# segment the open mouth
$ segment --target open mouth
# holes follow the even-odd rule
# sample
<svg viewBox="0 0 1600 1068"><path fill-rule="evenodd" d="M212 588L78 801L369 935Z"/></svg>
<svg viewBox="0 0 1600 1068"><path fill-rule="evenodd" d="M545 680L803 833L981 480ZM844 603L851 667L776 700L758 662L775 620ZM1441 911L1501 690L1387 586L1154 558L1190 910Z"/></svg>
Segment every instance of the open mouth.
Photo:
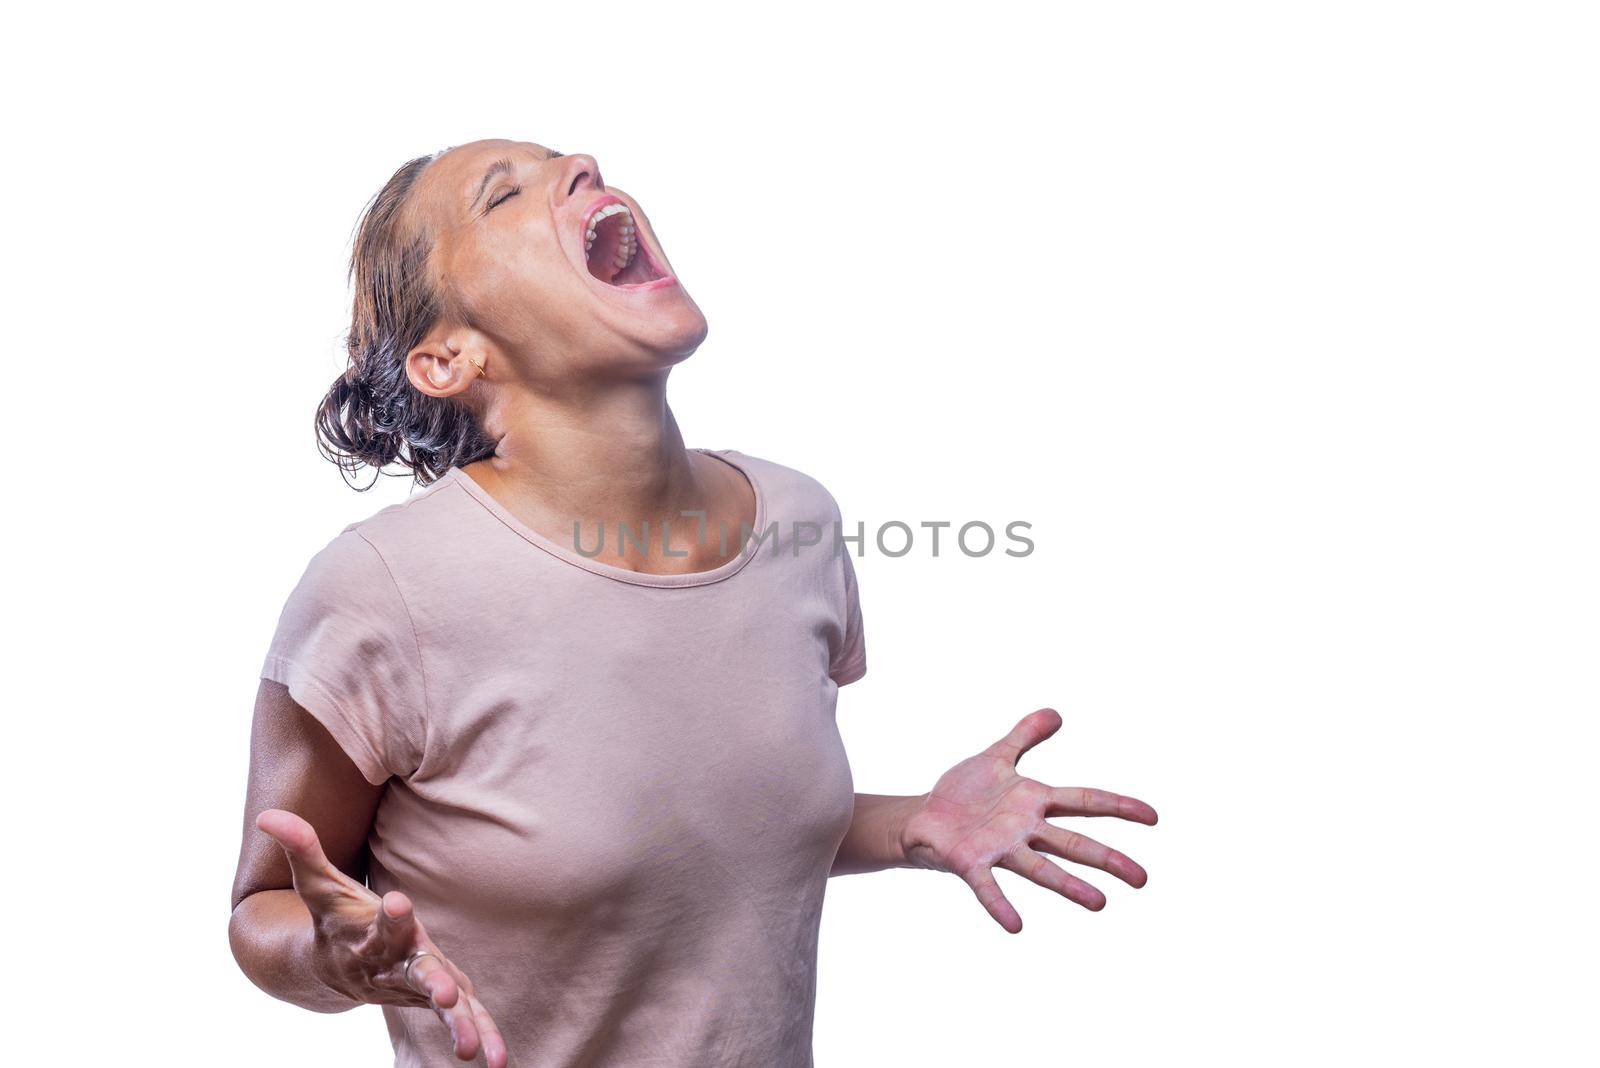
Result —
<svg viewBox="0 0 1600 1068"><path fill-rule="evenodd" d="M587 218L585 236L585 252L588 270L596 278L609 285L624 287L646 284L667 277L654 263L639 237L637 224L628 207L619 201L610 201L597 209Z"/></svg>

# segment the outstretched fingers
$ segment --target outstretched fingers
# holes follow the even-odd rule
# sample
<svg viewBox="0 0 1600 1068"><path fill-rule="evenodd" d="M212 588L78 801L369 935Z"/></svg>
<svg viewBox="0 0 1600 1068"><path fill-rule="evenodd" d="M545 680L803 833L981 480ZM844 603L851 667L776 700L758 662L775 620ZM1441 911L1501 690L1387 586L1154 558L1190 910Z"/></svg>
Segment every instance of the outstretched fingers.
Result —
<svg viewBox="0 0 1600 1068"><path fill-rule="evenodd" d="M424 942L420 947L425 951L406 972L406 982L417 992L427 998L431 1008L449 1030L457 1058L470 1061L478 1053L480 1041L474 1019L452 967L432 944Z"/></svg>
<svg viewBox="0 0 1600 1068"><path fill-rule="evenodd" d="M385 896L380 912L381 923L408 924L414 946L425 951L411 968L407 980L414 989L428 998L430 1005L451 1033L456 1058L471 1061L481 1053L488 1068L506 1068L509 1058L505 1041L496 1023L476 995L468 977L432 943L422 923L411 915L409 898L397 891Z"/></svg>
<svg viewBox="0 0 1600 1068"><path fill-rule="evenodd" d="M1025 846L1018 846L1003 857L1000 862L1001 866L1073 901L1092 911L1099 911L1107 903L1104 894L1092 885L1071 875L1039 853Z"/></svg>
<svg viewBox="0 0 1600 1068"><path fill-rule="evenodd" d="M508 1051L503 1037L492 1017L473 993L469 993L465 999L470 1010L479 1035L487 1068L506 1068L508 1061Z"/></svg>
<svg viewBox="0 0 1600 1068"><path fill-rule="evenodd" d="M1014 766L1026 752L1058 731L1063 723L1061 717L1054 709L1042 708L1022 718L1008 734L985 750L985 755L1002 759Z"/></svg>
<svg viewBox="0 0 1600 1068"><path fill-rule="evenodd" d="M1009 933L1019 933L1023 927L1020 915L1001 890L988 866L981 866L964 873L960 876L974 892L979 901L997 923Z"/></svg>
<svg viewBox="0 0 1600 1068"><path fill-rule="evenodd" d="M470 1062L482 1052L488 1068L507 1068L508 1054L500 1032L463 975L431 941L407 894L392 890L380 898L376 916L361 941L360 953L378 971L369 973L386 1000L397 997L408 1004L407 990L423 999L450 1031L457 1059ZM349 893L370 894L337 869L327 858L310 823L285 810L269 809L257 816L256 827L274 839L286 853L296 891L316 910L319 903Z"/></svg>
<svg viewBox="0 0 1600 1068"><path fill-rule="evenodd" d="M1066 829L1043 823L1032 837L1031 844L1043 852L1108 872L1135 888L1143 887L1149 878L1144 868L1127 856L1088 837Z"/></svg>
<svg viewBox="0 0 1600 1068"><path fill-rule="evenodd" d="M1045 813L1047 817L1070 816L1113 817L1149 825L1157 824L1157 812L1149 805L1137 799L1103 790L1079 787L1058 787L1051 789Z"/></svg>

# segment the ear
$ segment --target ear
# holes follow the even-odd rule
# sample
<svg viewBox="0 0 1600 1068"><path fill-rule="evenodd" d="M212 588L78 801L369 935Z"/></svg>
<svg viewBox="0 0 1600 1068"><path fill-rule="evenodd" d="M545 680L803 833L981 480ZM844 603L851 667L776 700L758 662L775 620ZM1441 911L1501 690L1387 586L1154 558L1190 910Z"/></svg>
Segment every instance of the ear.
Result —
<svg viewBox="0 0 1600 1068"><path fill-rule="evenodd" d="M488 351L485 339L473 330L459 333L432 335L408 353L406 361L407 378L414 387L428 396L447 398L462 393L480 377L480 366L487 368Z"/></svg>

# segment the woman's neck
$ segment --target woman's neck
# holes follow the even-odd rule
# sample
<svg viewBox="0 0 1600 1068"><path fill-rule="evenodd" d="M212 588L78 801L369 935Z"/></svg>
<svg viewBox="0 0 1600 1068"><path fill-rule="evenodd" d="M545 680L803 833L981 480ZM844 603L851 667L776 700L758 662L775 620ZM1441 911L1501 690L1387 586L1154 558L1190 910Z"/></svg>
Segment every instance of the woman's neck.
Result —
<svg viewBox="0 0 1600 1068"><path fill-rule="evenodd" d="M544 526L567 527L573 522L615 524L675 517L682 510L703 506L704 491L665 396L665 373L656 378L609 382L580 394L546 397L526 393L506 399L485 417L486 430L499 436L495 454L466 466L467 472L508 507Z"/></svg>

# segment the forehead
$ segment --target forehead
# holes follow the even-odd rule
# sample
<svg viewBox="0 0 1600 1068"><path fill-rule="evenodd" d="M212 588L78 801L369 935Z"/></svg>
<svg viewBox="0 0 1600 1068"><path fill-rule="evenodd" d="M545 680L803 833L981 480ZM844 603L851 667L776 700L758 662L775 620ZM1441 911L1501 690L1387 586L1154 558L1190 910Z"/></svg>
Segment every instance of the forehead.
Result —
<svg viewBox="0 0 1600 1068"><path fill-rule="evenodd" d="M524 163L545 161L555 155L553 150L533 142L489 138L450 148L433 160L419 177L415 201L418 207L437 222L463 217L485 174L500 160L507 160L518 170Z"/></svg>

